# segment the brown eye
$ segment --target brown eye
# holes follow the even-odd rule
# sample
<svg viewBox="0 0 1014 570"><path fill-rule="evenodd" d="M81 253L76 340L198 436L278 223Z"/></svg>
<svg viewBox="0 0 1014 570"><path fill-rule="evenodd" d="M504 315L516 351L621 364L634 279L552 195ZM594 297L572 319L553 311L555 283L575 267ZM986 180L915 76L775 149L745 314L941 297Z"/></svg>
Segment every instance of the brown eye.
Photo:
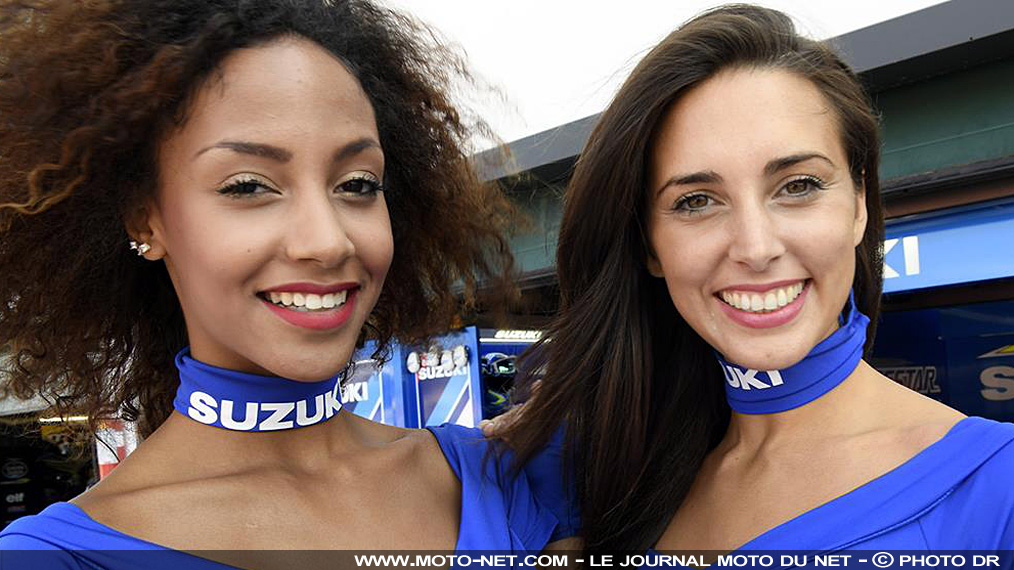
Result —
<svg viewBox="0 0 1014 570"><path fill-rule="evenodd" d="M799 195L804 194L810 190L811 186L810 182L806 180L794 180L785 185L786 194L793 195Z"/></svg>
<svg viewBox="0 0 1014 570"><path fill-rule="evenodd" d="M686 204L689 208L694 209L699 209L707 206L709 201L708 197L701 195L692 196L687 199Z"/></svg>
<svg viewBox="0 0 1014 570"><path fill-rule="evenodd" d="M711 205L712 200L707 194L693 194L680 197L673 206L674 210L690 213L697 213L702 211Z"/></svg>
<svg viewBox="0 0 1014 570"><path fill-rule="evenodd" d="M375 194L384 190L380 182L371 175L358 174L340 183L338 187L341 192L351 195L355 195L366 196Z"/></svg>
<svg viewBox="0 0 1014 570"><path fill-rule="evenodd" d="M822 181L814 177L808 176L791 180L784 185L781 190L782 194L789 197L803 197L808 196L815 191L824 189L825 185Z"/></svg>
<svg viewBox="0 0 1014 570"><path fill-rule="evenodd" d="M258 179L254 178L241 178L231 182L224 186L218 189L218 193L227 196L240 198L257 196L269 193L274 190L265 183Z"/></svg>

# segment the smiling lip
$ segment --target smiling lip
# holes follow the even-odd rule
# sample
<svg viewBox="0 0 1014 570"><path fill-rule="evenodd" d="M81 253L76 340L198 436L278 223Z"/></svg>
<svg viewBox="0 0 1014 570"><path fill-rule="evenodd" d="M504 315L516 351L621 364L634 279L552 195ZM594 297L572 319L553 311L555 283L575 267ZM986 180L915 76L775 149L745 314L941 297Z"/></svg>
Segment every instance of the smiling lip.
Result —
<svg viewBox="0 0 1014 570"><path fill-rule="evenodd" d="M783 325L791 321L798 315L802 308L812 283L810 279L806 279L801 293L791 302L784 306L770 312L753 312L741 310L726 303L716 296L715 301L720 305L727 316L737 323L750 328L770 328ZM732 290L762 292L799 282L799 279L761 285L739 285L725 289Z"/></svg>
<svg viewBox="0 0 1014 570"><path fill-rule="evenodd" d="M770 290L795 284L807 280L803 279L791 279L767 284L753 285L754 284L734 285L722 288L722 291L738 291L761 292L765 292Z"/></svg>
<svg viewBox="0 0 1014 570"><path fill-rule="evenodd" d="M290 324L303 328L320 331L336 329L345 324L352 315L359 290L357 286L353 288L344 287L337 289L321 289L319 285L317 289L285 289L277 288L269 291L302 292L320 294L325 294L348 289L345 303L332 309L308 311L299 311L275 304L265 297L258 295L259 299L276 315Z"/></svg>
<svg viewBox="0 0 1014 570"><path fill-rule="evenodd" d="M279 285L263 291L264 293L277 292L294 292L309 293L321 295L357 288L358 284L354 282L348 282L325 285L303 282Z"/></svg>

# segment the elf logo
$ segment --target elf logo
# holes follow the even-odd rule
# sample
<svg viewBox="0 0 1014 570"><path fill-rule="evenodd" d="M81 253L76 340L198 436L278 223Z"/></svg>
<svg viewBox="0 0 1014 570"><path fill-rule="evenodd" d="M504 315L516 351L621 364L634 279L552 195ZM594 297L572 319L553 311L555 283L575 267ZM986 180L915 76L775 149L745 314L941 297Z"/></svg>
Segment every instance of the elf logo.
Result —
<svg viewBox="0 0 1014 570"><path fill-rule="evenodd" d="M749 369L745 370L730 365L726 365L722 367L726 380L731 387L745 390L758 389L765 389L781 385L784 383L779 371L761 371ZM758 374L765 374L767 383L758 378Z"/></svg>
<svg viewBox="0 0 1014 570"><path fill-rule="evenodd" d="M290 429L296 426L303 427L315 424L331 417L342 408L338 393L339 387L336 383L335 388L312 399L307 399L294 402L245 402L242 419L235 419L235 401L223 399L220 403L211 395L201 391L196 391L190 394L187 415L196 421L209 425L214 425L220 421L221 426L235 431L268 431ZM262 419L261 414L271 414ZM308 412L312 407L313 413Z"/></svg>

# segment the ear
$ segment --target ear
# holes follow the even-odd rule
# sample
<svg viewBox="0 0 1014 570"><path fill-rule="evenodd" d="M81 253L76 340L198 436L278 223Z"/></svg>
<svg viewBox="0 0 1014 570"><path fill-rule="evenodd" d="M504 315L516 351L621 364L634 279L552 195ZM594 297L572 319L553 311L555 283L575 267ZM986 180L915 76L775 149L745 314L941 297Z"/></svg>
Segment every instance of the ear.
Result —
<svg viewBox="0 0 1014 570"><path fill-rule="evenodd" d="M657 278L663 278L664 274L662 267L657 257L653 251L648 251L646 255L645 264L650 275Z"/></svg>
<svg viewBox="0 0 1014 570"><path fill-rule="evenodd" d="M134 208L124 215L124 222L125 228L132 241L149 245L150 249L141 256L150 261L162 259L166 253L162 237L164 233L158 208L150 202Z"/></svg>
<svg viewBox="0 0 1014 570"><path fill-rule="evenodd" d="M861 242L864 236L868 218L868 213L866 205L866 192L865 183L856 191L856 198L854 225L854 246L858 246Z"/></svg>

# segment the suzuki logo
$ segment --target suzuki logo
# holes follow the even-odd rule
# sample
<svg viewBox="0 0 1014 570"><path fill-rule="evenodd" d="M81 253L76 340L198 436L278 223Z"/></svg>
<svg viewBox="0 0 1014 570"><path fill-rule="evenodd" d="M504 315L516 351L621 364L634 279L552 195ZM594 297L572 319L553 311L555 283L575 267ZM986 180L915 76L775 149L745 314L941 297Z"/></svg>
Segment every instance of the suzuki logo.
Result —
<svg viewBox="0 0 1014 570"><path fill-rule="evenodd" d="M368 401L369 397L368 386L368 381L347 384L342 391L342 403Z"/></svg>
<svg viewBox="0 0 1014 570"><path fill-rule="evenodd" d="M758 389L765 389L784 384L779 371L763 371L769 384L766 384L756 376L762 372L757 370L743 370L733 366L726 365L722 368L727 381L731 387L745 390Z"/></svg>
<svg viewBox="0 0 1014 570"><path fill-rule="evenodd" d="M894 238L885 240L884 245L884 254L885 260L883 270L883 274L885 279L895 278L901 276L896 270L887 264L886 259L887 255L901 240L904 254L904 271L906 276L917 275L920 273L919 248L918 236L907 236L900 239Z"/></svg>

